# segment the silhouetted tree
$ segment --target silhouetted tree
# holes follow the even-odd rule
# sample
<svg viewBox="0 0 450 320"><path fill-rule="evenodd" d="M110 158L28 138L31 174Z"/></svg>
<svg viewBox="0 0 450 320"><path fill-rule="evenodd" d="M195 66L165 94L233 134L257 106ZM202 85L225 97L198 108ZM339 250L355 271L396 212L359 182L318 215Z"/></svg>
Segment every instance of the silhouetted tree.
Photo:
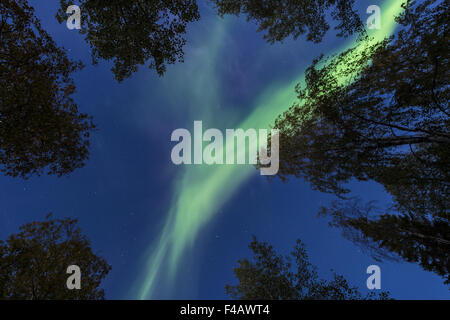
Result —
<svg viewBox="0 0 450 320"><path fill-rule="evenodd" d="M318 58L306 72L306 85L297 87L300 101L276 120L275 127L280 128L280 164L279 177L284 179L289 176L304 177L319 191L332 192L343 198L349 190L343 185L353 179L361 181L373 180L383 185L394 198L394 208L400 216L390 215L375 221L349 220L343 226L364 233L364 238L371 246L383 244L383 248L399 254L406 260L419 262L424 268L448 277L448 260L430 239L441 238L448 242L448 226L450 202L450 110L448 105L449 97L449 41L448 24L449 8L448 1L428 1L421 2L407 1L404 12L396 19L402 26L401 30L394 36L376 44L371 44L364 53L354 48L330 59L324 65ZM382 232L390 224L410 231ZM415 227L423 231L413 237ZM356 69L361 71L357 77L352 76Z"/></svg>
<svg viewBox="0 0 450 320"><path fill-rule="evenodd" d="M243 259L238 261L239 266L233 270L239 281L239 285L226 285L226 293L235 299L254 300L262 299L267 300L356 300L379 299L388 299L389 295L386 291L377 295L373 293L363 296L356 287L351 287L345 278L341 275L334 274L334 279L330 281L319 278L315 267L310 262L303 243L299 239L290 256L277 255L272 246L264 242L259 242L255 237L248 247L254 252L253 260Z"/></svg>
<svg viewBox="0 0 450 320"><path fill-rule="evenodd" d="M80 228L76 226L78 220L69 218L61 219L50 219L50 214L45 221L28 223L20 227L21 232L10 236L5 242L0 241L0 299L54 300L67 299L104 299L104 290L99 288L102 280L107 275L111 268L106 261L93 253L88 239L81 232ZM67 279L70 275L65 272L70 265L76 265L80 267L81 273L81 289L69 290L66 285Z"/></svg>
<svg viewBox="0 0 450 320"><path fill-rule="evenodd" d="M446 279L445 283L450 285L450 224L448 219L426 216L419 216L411 214L395 214L391 213L377 214L375 206L369 205L362 205L356 200L334 202L330 208L322 208L321 215L331 216L332 220L329 225L342 229L344 236L369 252L376 260L389 259L400 257L409 262L417 262L425 270L434 272Z"/></svg>
<svg viewBox="0 0 450 320"><path fill-rule="evenodd" d="M0 171L10 176L19 176L24 178L45 172L51 174L64 175L84 165L84 161L88 158L89 133L94 127L90 118L85 114L80 114L71 96L76 90L70 74L82 68L80 63L69 60L64 50L56 45L49 35L42 28L31 6L24 0L1 0L0 5Z"/></svg>
<svg viewBox="0 0 450 320"><path fill-rule="evenodd" d="M345 191L341 184L354 177L360 180L374 179L389 187L389 191L395 192L395 185L423 190L439 190L436 195L442 201L443 189L448 188L449 177L450 127L448 102L449 94L449 74L445 67L449 61L447 17L448 9L444 3L431 9L426 7L435 1L427 1L426 4L419 5L413 13L409 9L398 19L406 28L400 31L395 38L373 45L369 51L354 58L355 48L347 51L318 68L319 59L306 72L306 87L297 86L300 101L277 119L275 126L280 129L280 178L295 175L307 178L314 186L322 191L332 191L342 195ZM363 69L358 77L345 80L357 68ZM436 210L448 208L448 202L444 201ZM427 198L434 196L431 191Z"/></svg>
<svg viewBox="0 0 450 320"><path fill-rule="evenodd" d="M133 72L137 71L138 65L142 65L149 61L149 68L156 70L159 75L163 75L166 70L166 65L179 61L183 61L183 47L186 41L183 37L188 23L200 19L196 0L138 0L134 1L124 0L80 0L81 18L81 34L86 34L85 39L89 44L92 50L92 56L94 64L100 59L112 60L114 64L112 70L117 80L121 81L131 76ZM68 16L65 11L72 3L68 0L60 0L61 8L58 12L57 17L60 23L65 22Z"/></svg>
<svg viewBox="0 0 450 320"><path fill-rule="evenodd" d="M242 14L247 16L247 21L255 21L259 26L258 31L266 31L264 38L270 43L281 41L290 36L295 39L307 32L307 40L312 41L316 43L320 42L330 27L326 16L331 10L331 17L339 23L335 28L339 31L338 36L348 36L356 32L362 32L364 29L361 21L357 13L353 8L354 0L255 0L212 0L216 5L219 15L223 16L227 14L238 15Z"/></svg>

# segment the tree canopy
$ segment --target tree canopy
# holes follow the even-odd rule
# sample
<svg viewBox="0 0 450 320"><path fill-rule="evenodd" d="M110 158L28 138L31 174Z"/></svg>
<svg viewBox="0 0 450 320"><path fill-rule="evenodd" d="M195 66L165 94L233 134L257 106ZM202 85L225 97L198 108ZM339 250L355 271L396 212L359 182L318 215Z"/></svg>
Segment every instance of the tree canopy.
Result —
<svg viewBox="0 0 450 320"><path fill-rule="evenodd" d="M397 216L390 214L371 220L339 220L345 228L351 227L364 234L366 240L397 253L407 260L419 262L426 269L448 277L448 260L437 246L449 242L450 174L450 144L449 73L447 69L449 63L448 2L427 0L422 2L408 1L403 12L397 19L402 28L395 36L370 46L369 50L355 58L356 48L351 49L322 63L324 58L317 59L307 71L305 86L297 86L299 101L276 120L275 127L280 129L280 164L279 177L285 179L290 176L303 177L320 191L333 192L343 199L349 191L345 184L352 180L378 182L392 195ZM389 225L401 227L402 231L382 232ZM442 238L443 242L429 242L432 237ZM362 72L356 77L350 77L355 69ZM422 240L418 234L427 235ZM337 211L331 208L330 213Z"/></svg>
<svg viewBox="0 0 450 320"><path fill-rule="evenodd" d="M444 284L450 284L450 229L448 219L415 215L411 213L394 214L395 212L384 212L372 204L362 205L358 199L354 199L347 201L335 201L330 208L323 207L320 214L328 216L332 218L330 225L341 229L345 237L352 241L379 261L386 259L398 261L400 257L408 262L418 263L423 269L437 274L445 279Z"/></svg>
<svg viewBox="0 0 450 320"><path fill-rule="evenodd" d="M0 2L0 171L9 176L19 176L24 178L45 172L49 174L64 175L82 166L88 157L89 135L94 126L89 116L78 112L78 108L71 97L75 90L75 86L70 76L74 72L81 69L81 63L70 60L64 50L58 46L41 26L32 9L25 0L5 0Z"/></svg>
<svg viewBox="0 0 450 320"><path fill-rule="evenodd" d="M20 227L20 233L11 235L4 241L0 241L0 299L60 300L65 299L104 299L104 290L99 287L111 268L104 259L93 253L90 242L77 225L77 220L69 218L61 219L50 219L50 214L45 221L28 223ZM66 272L69 265L78 265L81 270L81 289L70 290L65 286L69 276Z"/></svg>
<svg viewBox="0 0 450 320"><path fill-rule="evenodd" d="M319 279L317 272L317 268L310 263L304 244L299 239L290 255L284 256L277 254L271 245L265 242L260 242L254 237L249 246L254 255L252 260L242 259L238 261L239 266L233 270L239 282L235 285L226 285L226 293L235 299L252 300L353 300L388 299L389 295L386 291L379 294L370 293L366 295L361 294L356 287L352 287L342 275L334 274L333 280Z"/></svg>
<svg viewBox="0 0 450 320"><path fill-rule="evenodd" d="M265 31L264 38L270 43L281 41L290 36L296 39L300 36L307 34L306 39L316 43L320 42L330 27L327 21L327 14L331 13L331 17L338 22L335 29L339 30L338 36L348 36L356 32L360 32L364 31L362 23L357 13L354 9L354 0L269 0L213 0L220 16L229 15L246 15L248 21L255 21L258 25L258 31Z"/></svg>
<svg viewBox="0 0 450 320"><path fill-rule="evenodd" d="M117 80L121 81L129 77L142 65L148 62L150 69L155 69L159 75L163 75L166 70L167 64L173 64L178 61L183 61L183 47L186 41L183 36L186 31L187 24L200 18L197 4L195 0L139 0L135 1L123 0L80 0L81 28L80 33L85 35L85 40L91 46L93 63L97 63L99 59L112 60L114 65L112 70ZM69 0L60 0L61 7L56 15L60 23L65 22L68 17L66 10L71 3Z"/></svg>

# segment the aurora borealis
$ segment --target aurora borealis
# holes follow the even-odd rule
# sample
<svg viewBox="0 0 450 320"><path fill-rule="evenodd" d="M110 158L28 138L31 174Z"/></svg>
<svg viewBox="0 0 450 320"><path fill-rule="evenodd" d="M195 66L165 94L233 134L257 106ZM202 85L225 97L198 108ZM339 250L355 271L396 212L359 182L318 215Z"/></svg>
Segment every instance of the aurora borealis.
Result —
<svg viewBox="0 0 450 320"><path fill-rule="evenodd" d="M58 45L65 48L70 58L84 62L85 68L72 75L76 88L73 98L81 112L92 115L97 128L90 137L89 157L85 166L64 177L45 175L26 180L4 176L0 181L0 241L18 231L19 226L32 221L43 220L50 211L55 218L75 217L94 251L113 267L101 284L107 299L201 299L228 299L224 285L237 283L233 271L239 260L250 255L248 245L253 236L272 245L281 254L287 254L297 239L305 243L311 263L317 267L321 278L327 277L332 269L366 293L367 267L377 263L382 271L382 290L390 291L395 299L441 299L450 293L441 278L413 263L379 262L343 236L340 231L329 227L327 218L317 218L317 212L335 199L333 195L317 191L304 179L294 178L282 181L276 177L265 177L252 164L234 165L175 165L171 159L171 150L178 143L170 140L175 129L184 128L193 133L194 121L202 121L203 129L216 128L223 132L227 129L271 129L276 118L298 101L295 86L303 83L305 71L318 56L330 57L357 46L347 61L355 59L374 43L394 34L397 26L393 18L401 12L402 0L355 1L356 8L364 23L369 16L366 10L369 5L381 6L381 30L369 30L370 42L358 42L356 35L348 38L337 37L333 24L320 43L307 42L304 35L297 39L287 38L282 42L271 44L265 41L254 22L246 20L245 15L219 17L211 1L198 0L200 20L188 23L185 36L184 61L168 65L163 77L142 64L130 77L119 83L111 72L112 62L100 59L98 65L92 64L91 49L78 30L71 30L54 19L61 0L29 0L42 24ZM351 196L359 197L365 202L376 200L383 208L392 203L392 198L382 185L371 181L350 181ZM347 84L358 75L358 70L344 78L337 66L335 74L340 83Z"/></svg>
<svg viewBox="0 0 450 320"><path fill-rule="evenodd" d="M161 235L155 246L150 246L147 264L143 271L144 275L142 285L139 290L138 296L140 299L151 298L157 276L171 283L179 267L182 256L189 250L194 250L195 241L201 231L214 217L224 203L230 199L244 181L254 174L255 170L250 166L213 166L207 167L184 167L180 180L173 188L173 199L170 206ZM294 88L296 84L302 81L304 75L300 75L289 83L269 87L264 89L254 104L253 112L244 120L235 126L237 128L268 128L277 116L289 108L296 99ZM362 53L366 45L370 45L371 41L379 41L391 35L395 29L395 23L392 18L401 12L401 1L387 1L382 8L382 29L370 32L372 40L367 43L360 43L354 54ZM210 36L212 40L210 45L213 56L221 42L220 40L224 33L223 21L218 21L215 32ZM351 42L342 48L337 48L336 52L340 52L353 46L355 42ZM344 82L349 79L340 79ZM214 78L214 74L209 76Z"/></svg>

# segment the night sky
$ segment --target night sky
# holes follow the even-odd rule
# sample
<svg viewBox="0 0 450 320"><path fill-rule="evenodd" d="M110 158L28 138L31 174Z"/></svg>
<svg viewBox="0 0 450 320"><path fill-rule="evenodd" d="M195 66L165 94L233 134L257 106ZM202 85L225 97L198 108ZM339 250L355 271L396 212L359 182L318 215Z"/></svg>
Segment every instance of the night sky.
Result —
<svg viewBox="0 0 450 320"><path fill-rule="evenodd" d="M218 18L208 1L200 1L201 20L188 26L185 62L169 66L166 74L162 77L145 67L120 84L112 77L111 63L104 62L92 67L89 48L77 30L69 30L54 18L59 4L58 0L32 0L32 4L43 26L60 45L68 49L71 58L83 60L86 67L74 76L77 89L74 98L82 112L92 115L98 128L91 138L90 158L85 167L77 170L67 177L42 176L24 180L2 176L0 182L0 240L17 231L20 225L35 220L43 220L49 211L56 217L77 217L82 230L91 240L94 251L106 259L113 267L103 284L107 299L133 299L142 298L165 299L226 299L224 285L236 282L233 271L238 259L251 256L248 247L252 235L271 244L280 252L289 253L298 237L304 241L312 263L318 266L320 277L331 278L332 269L366 292L366 268L372 264L380 265L382 290L390 291L393 297L399 299L449 299L450 295L441 278L430 272L425 272L417 264L399 263L378 263L341 235L339 230L330 228L326 219L317 217L318 209L333 200L333 196L312 190L308 183L300 179L291 179L285 183L262 176L249 165L244 175L226 179L218 179L214 186L219 185L217 195L211 200L209 189L198 187L215 168L190 169L172 164L170 154L175 143L170 141L171 132L178 128L192 129L194 120L202 120L205 128L236 128L260 106L284 99L271 99L280 92L295 96L294 85L305 69L318 54L334 52L354 40L338 38L331 31L319 45L298 39L272 45L265 42L255 26L241 17ZM154 256L165 239L161 236L170 226L169 222L180 197L187 208L197 208L190 202L205 201L204 211L177 221L175 230L167 236L188 239L177 260L169 253L159 266L151 290L142 296L143 287L157 266ZM365 200L377 200L382 207L391 200L381 186L373 183L351 183L352 192ZM380 1L358 1L362 17L368 5L384 3Z"/></svg>

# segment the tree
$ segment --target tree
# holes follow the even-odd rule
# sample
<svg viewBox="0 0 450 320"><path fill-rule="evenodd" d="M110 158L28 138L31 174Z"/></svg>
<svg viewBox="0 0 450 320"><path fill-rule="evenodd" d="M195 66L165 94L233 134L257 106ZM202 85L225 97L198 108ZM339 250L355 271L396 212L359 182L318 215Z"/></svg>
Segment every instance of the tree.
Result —
<svg viewBox="0 0 450 320"><path fill-rule="evenodd" d="M339 30L338 36L348 36L356 32L363 32L364 30L360 18L353 8L354 0L284 0L280 1L244 0L213 0L218 11L219 15L223 16L227 14L238 15L242 14L246 15L248 21L255 21L259 26L258 31L268 31L264 34L264 38L270 43L281 41L290 36L296 39L307 32L307 40L312 41L316 43L320 42L330 27L327 21L326 16L331 9L331 17L339 24L334 28Z"/></svg>
<svg viewBox="0 0 450 320"><path fill-rule="evenodd" d="M369 252L376 260L389 259L397 260L398 256L409 262L417 262L425 270L434 272L445 279L445 284L450 284L450 225L448 219L427 217L410 214L395 214L389 213L377 214L378 209L372 205L362 206L358 200L345 201L335 201L330 208L322 208L320 214L332 217L330 225L341 229L344 236Z"/></svg>
<svg viewBox="0 0 450 320"><path fill-rule="evenodd" d="M433 239L442 237L444 243L449 240L450 176L450 144L449 73L447 69L449 64L448 1L428 1L419 2L407 1L404 12L396 19L403 27L395 36L370 46L367 52L362 53L353 48L322 63L323 58L316 59L306 73L306 86L297 86L300 101L277 119L275 125L280 131L280 164L279 177L285 179L289 176L303 177L311 183L313 187L321 191L334 193L344 199L349 190L344 185L352 179L362 181L372 180L381 184L393 197L395 210L400 216L391 214L370 220L339 220L347 232L352 228L372 250L378 244L409 261L417 261L426 269L448 278L448 257ZM402 231L389 228L390 232L382 232L389 225L402 227ZM352 76L355 70L362 70L357 77ZM329 212L336 213L336 208L331 208Z"/></svg>
<svg viewBox="0 0 450 320"><path fill-rule="evenodd" d="M94 126L90 117L80 112L71 97L75 90L70 74L81 69L82 65L69 59L64 50L57 45L41 26L38 19L34 15L34 11L25 0L5 0L0 2L0 171L10 176L27 178L32 175L45 172L61 176L83 166L88 157L89 135Z"/></svg>
<svg viewBox="0 0 450 320"><path fill-rule="evenodd" d="M90 242L77 225L77 220L69 218L61 219L50 219L50 214L45 221L28 223L20 227L21 232L10 236L5 242L0 241L0 299L29 299L33 300L66 299L104 299L104 290L99 288L101 282L112 268L104 259L94 254L90 246ZM81 270L81 289L69 290L66 286L66 282L69 275L65 272L70 265L78 265Z"/></svg>
<svg viewBox="0 0 450 320"><path fill-rule="evenodd" d="M81 20L81 34L86 34L85 39L89 44L92 50L92 58L95 65L99 59L112 60L114 64L112 70L117 80L121 81L131 76L132 73L137 71L138 65L142 65L149 61L149 68L156 70L159 75L163 75L167 64L173 64L178 61L183 62L183 47L186 41L183 37L186 31L187 24L200 18L197 5L195 0L140 0L136 1L122 0L80 0ZM67 0L60 0L61 6L57 14L57 18L61 24L67 20L66 10L71 3Z"/></svg>
<svg viewBox="0 0 450 320"><path fill-rule="evenodd" d="M388 39L371 47L370 54L360 54L359 58L350 60L354 48L336 57L319 69L320 58L306 72L306 87L297 86L300 101L292 106L289 111L278 117L274 126L280 130L280 178L297 175L307 178L318 190L346 193L341 184L352 178L363 180L373 179L394 188L395 184L420 186L413 178L416 174L427 189L444 188L443 184L448 187L449 175L448 149L450 143L448 106L449 88L449 74L445 68L449 60L447 23L446 14L448 9L444 3L432 9L419 5L413 14L408 8L398 21L408 28L399 32L395 39ZM339 80L353 73L356 68L363 69L357 79ZM336 68L340 68L339 74L333 73ZM426 1L430 5L435 1Z"/></svg>
<svg viewBox="0 0 450 320"><path fill-rule="evenodd" d="M253 260L243 259L238 261L239 266L233 270L239 281L239 285L226 285L226 291L233 299L256 300L260 299L269 300L356 300L379 299L389 299L389 293L383 292L378 295L371 293L365 296L360 293L356 287L351 287L345 278L341 275L334 274L334 278L330 281L319 278L315 267L310 263L303 243L299 239L290 256L277 255L272 246L264 242L260 242L254 237L249 247L254 253Z"/></svg>

